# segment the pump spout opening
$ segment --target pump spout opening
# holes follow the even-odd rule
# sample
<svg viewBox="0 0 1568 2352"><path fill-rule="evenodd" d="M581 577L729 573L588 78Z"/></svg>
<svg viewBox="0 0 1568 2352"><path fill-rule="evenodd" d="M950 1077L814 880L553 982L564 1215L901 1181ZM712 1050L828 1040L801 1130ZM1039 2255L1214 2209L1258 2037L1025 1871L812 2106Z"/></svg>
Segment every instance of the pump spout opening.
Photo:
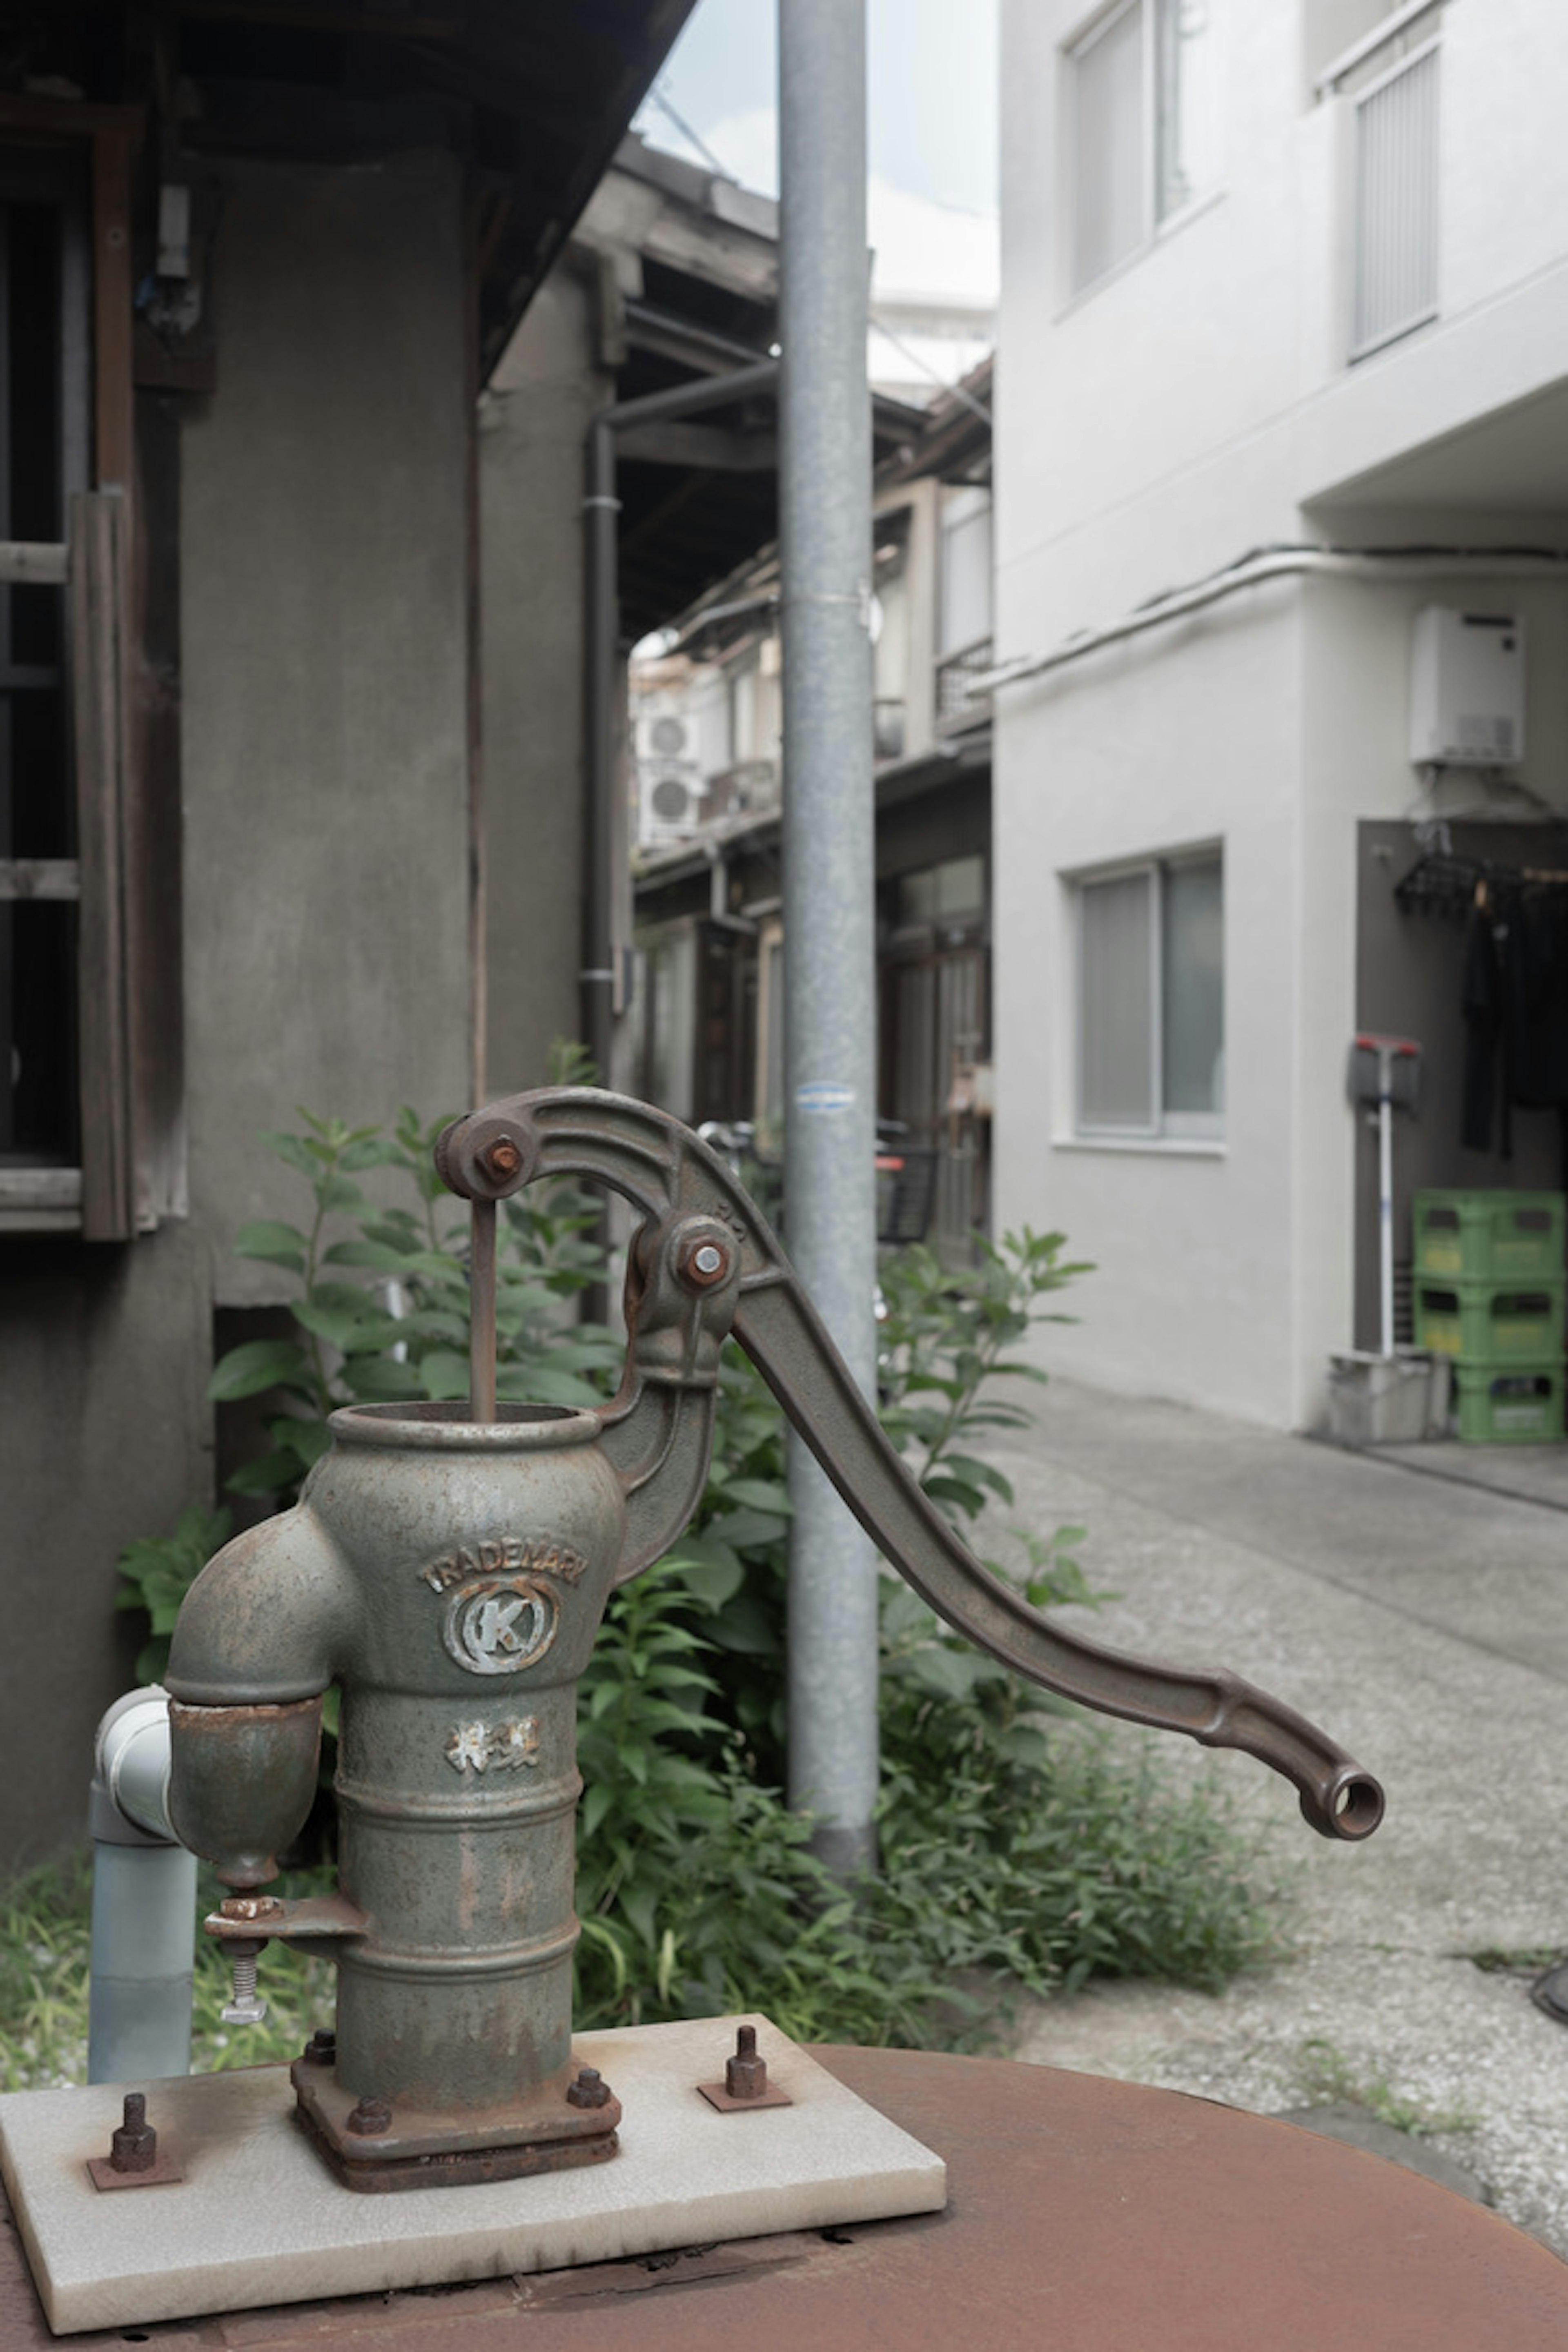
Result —
<svg viewBox="0 0 1568 2352"><path fill-rule="evenodd" d="M1322 1795L1303 1790L1300 1805L1304 1818L1320 1833L1339 1841L1358 1842L1371 1836L1383 1821L1386 1801L1380 1783L1366 1771L1349 1766L1336 1774Z"/></svg>

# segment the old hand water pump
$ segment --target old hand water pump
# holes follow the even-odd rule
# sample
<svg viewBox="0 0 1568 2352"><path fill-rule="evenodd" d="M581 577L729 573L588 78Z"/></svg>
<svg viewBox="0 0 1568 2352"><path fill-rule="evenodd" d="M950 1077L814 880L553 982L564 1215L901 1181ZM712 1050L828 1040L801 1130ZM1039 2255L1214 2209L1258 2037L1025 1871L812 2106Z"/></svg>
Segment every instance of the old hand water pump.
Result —
<svg viewBox="0 0 1568 2352"><path fill-rule="evenodd" d="M339 1969L336 2034L320 2034L292 2071L300 2114L339 2178L359 2189L491 2179L596 2162L615 2154L620 2109L607 2084L572 2060L575 1691L610 1591L668 1550L696 1508L708 1474L721 1345L731 1330L884 1555L949 1624L1035 1683L1093 1708L1254 1754L1292 1780L1310 1825L1331 1838L1364 1838L1382 1817L1381 1789L1314 1725L1232 1675L1181 1673L1121 1655L1061 1631L973 1559L890 1448L766 1225L723 1162L679 1123L653 1108L591 1089L549 1089L491 1105L448 1128L437 1149L442 1179L473 1204L473 1392L468 1405L395 1404L344 1409L296 1507L237 1538L209 1564L184 1603L172 1649L173 1817L180 1836L234 1892L208 1925L236 1958L236 2020L257 2015L255 1958L268 1938L330 1950ZM629 1353L617 1397L599 1411L495 1402L495 1204L533 1181L586 1178L622 1193L640 1216L626 1274ZM305 1818L316 1786L323 1693L341 1686L339 1893L286 1902L261 1893Z"/></svg>

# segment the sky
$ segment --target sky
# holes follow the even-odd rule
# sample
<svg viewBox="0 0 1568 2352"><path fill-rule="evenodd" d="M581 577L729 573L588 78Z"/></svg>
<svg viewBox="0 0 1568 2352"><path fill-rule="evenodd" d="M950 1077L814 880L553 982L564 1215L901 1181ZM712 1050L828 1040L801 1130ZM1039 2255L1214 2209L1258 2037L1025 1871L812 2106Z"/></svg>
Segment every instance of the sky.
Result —
<svg viewBox="0 0 1568 2352"><path fill-rule="evenodd" d="M997 0L868 0L868 208L876 292L994 299L997 280L996 179ZM775 13L779 0L700 0L656 84L719 163L748 188L777 194ZM665 111L650 98L636 125L653 144L689 155L694 152Z"/></svg>

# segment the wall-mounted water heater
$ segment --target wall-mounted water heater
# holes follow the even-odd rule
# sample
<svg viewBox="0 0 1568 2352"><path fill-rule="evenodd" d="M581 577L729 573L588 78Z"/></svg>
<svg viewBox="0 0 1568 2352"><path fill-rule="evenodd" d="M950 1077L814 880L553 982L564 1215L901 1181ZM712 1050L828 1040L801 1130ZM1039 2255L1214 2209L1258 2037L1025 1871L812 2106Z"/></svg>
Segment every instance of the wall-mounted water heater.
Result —
<svg viewBox="0 0 1568 2352"><path fill-rule="evenodd" d="M1518 763L1524 753L1525 626L1516 614L1430 605L1416 615L1412 656L1410 757L1415 765L1499 766Z"/></svg>

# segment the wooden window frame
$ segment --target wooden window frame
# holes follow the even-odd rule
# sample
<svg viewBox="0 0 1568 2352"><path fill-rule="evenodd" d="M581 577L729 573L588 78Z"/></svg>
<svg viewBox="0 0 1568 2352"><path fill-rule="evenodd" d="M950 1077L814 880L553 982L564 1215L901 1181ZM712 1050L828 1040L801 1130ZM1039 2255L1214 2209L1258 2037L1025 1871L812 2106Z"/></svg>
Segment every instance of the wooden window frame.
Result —
<svg viewBox="0 0 1568 2352"><path fill-rule="evenodd" d="M138 1045L131 976L135 948L132 698L132 564L134 459L132 173L142 133L142 110L0 96L0 145L87 149L90 187L91 256L92 489L70 499L68 535L62 543L0 545L0 580L66 585L78 857L0 863L0 897L78 900L79 1167L0 1169L0 1232L70 1231L90 1241L125 1241L157 1221L139 1197L135 1075Z"/></svg>

